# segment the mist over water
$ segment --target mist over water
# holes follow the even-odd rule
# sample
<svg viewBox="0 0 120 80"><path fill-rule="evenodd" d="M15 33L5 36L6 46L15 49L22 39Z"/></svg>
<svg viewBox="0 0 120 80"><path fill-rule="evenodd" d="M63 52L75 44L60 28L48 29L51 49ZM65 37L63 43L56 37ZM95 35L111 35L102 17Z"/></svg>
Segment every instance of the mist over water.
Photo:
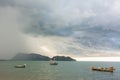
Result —
<svg viewBox="0 0 120 80"><path fill-rule="evenodd" d="M26 49L26 43L23 36L22 37L22 33L20 33L20 27L21 27L19 22L18 21L19 15L20 17L20 13L17 9L10 7L0 7L0 59L8 59L12 57L14 56L12 55L14 55L20 51L21 51L25 49Z"/></svg>

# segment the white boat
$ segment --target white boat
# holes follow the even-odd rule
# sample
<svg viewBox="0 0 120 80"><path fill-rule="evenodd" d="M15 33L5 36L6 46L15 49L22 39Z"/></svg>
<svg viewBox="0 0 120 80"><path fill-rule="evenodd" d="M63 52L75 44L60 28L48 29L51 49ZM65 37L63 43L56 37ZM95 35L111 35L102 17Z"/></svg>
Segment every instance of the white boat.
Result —
<svg viewBox="0 0 120 80"><path fill-rule="evenodd" d="M50 65L58 65L58 63L54 60L56 59L51 59L50 61Z"/></svg>
<svg viewBox="0 0 120 80"><path fill-rule="evenodd" d="M13 67L18 68L25 68L26 66L26 64L22 64L24 65L16 65Z"/></svg>

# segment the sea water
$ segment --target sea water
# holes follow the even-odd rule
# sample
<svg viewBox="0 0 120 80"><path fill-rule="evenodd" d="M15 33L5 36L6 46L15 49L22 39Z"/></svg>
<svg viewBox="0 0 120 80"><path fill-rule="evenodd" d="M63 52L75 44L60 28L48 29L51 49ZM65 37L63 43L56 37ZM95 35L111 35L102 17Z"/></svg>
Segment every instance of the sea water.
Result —
<svg viewBox="0 0 120 80"><path fill-rule="evenodd" d="M58 65L51 65L50 66L49 61L0 61L0 80L120 80L120 63L118 62L81 62L75 61L77 62L73 61L62 61L58 62ZM101 67L107 67L114 66L116 70L113 73L109 72L105 72L93 71L89 68L92 66ZM15 64L16 65L18 64L27 64L26 68L14 68Z"/></svg>

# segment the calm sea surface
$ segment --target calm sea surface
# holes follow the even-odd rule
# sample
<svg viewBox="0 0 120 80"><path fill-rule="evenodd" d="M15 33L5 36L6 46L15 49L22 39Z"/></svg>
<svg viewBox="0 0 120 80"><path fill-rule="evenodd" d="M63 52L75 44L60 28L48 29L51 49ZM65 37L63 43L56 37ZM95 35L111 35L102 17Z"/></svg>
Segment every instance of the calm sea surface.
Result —
<svg viewBox="0 0 120 80"><path fill-rule="evenodd" d="M0 80L120 80L120 62L70 62L68 61L58 62L58 64L57 66L49 65L49 62L45 61L0 61ZM92 71L90 70L90 66L107 67L113 66L117 69L113 72L115 73L106 72L102 72ZM15 65L18 64L27 64L27 67L25 68L14 68L14 64Z"/></svg>

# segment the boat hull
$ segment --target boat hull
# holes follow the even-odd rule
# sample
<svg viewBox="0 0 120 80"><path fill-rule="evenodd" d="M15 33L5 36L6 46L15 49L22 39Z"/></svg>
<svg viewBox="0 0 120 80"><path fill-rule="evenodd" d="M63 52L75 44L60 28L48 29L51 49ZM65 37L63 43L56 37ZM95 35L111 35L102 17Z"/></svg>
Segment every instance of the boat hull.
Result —
<svg viewBox="0 0 120 80"><path fill-rule="evenodd" d="M97 71L108 72L113 72L113 70L108 70L96 69L92 69L93 71Z"/></svg>
<svg viewBox="0 0 120 80"><path fill-rule="evenodd" d="M50 65L58 65L58 63L50 63Z"/></svg>
<svg viewBox="0 0 120 80"><path fill-rule="evenodd" d="M17 65L13 67L17 68L25 68L27 66L23 65Z"/></svg>
<svg viewBox="0 0 120 80"><path fill-rule="evenodd" d="M92 67L91 70L96 71L109 72L114 72L115 69L113 67L107 68L98 68Z"/></svg>

